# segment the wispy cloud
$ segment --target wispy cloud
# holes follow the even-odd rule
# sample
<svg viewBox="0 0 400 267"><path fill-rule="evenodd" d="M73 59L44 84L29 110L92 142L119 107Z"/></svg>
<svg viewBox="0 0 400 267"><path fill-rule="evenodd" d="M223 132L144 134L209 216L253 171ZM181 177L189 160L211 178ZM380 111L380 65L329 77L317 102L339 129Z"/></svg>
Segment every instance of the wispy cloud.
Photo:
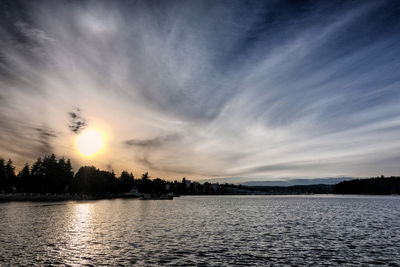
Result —
<svg viewBox="0 0 400 267"><path fill-rule="evenodd" d="M17 144L23 143L29 130L43 124L57 132L57 137L51 137L51 149L79 160L73 149L73 134L68 127L77 126L77 119L106 127L109 131L108 152L93 163L105 168L110 164L116 169L149 170L160 176L171 177L190 174L194 177L219 176L290 177L350 175L361 176L398 174L400 119L400 74L400 10L395 2L375 1L332 3L324 1L289 5L282 2L202 1L170 1L94 2L41 1L34 3L23 2L23 12L12 4L3 4L0 32L0 96L1 143L11 139ZM85 118L69 112L78 106L85 110ZM6 145L1 152L12 155L14 147Z"/></svg>
<svg viewBox="0 0 400 267"><path fill-rule="evenodd" d="M166 136L161 136L150 139L141 140L135 139L131 139L124 142L128 146L134 146L146 148L159 148L168 143L175 141L179 141L180 137L179 135L170 135Z"/></svg>

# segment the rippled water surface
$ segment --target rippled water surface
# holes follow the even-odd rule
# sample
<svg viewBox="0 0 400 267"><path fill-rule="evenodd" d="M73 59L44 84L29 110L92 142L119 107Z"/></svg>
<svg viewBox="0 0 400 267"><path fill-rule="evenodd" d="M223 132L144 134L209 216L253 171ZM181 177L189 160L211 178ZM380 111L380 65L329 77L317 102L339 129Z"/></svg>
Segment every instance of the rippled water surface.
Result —
<svg viewBox="0 0 400 267"><path fill-rule="evenodd" d="M400 266L400 197L312 196L184 196L171 201L163 200L142 201L138 200L107 200L83 202L36 203L24 202L0 203L0 265L116 265L190 265L211 266L300 265L384 265Z"/></svg>

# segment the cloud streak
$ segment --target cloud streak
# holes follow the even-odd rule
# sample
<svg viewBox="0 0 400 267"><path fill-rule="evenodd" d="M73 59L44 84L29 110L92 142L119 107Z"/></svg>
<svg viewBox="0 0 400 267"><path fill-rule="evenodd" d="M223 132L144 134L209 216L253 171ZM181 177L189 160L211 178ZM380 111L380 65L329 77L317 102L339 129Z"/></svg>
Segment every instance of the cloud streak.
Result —
<svg viewBox="0 0 400 267"><path fill-rule="evenodd" d="M166 136L161 136L150 139L143 140L131 139L124 142L127 146L134 146L146 148L158 148L170 142L177 141L181 138L180 137L179 135L170 135Z"/></svg>
<svg viewBox="0 0 400 267"><path fill-rule="evenodd" d="M109 129L108 153L97 159L99 167L110 165L117 169L148 170L166 178L189 174L195 178L230 176L265 177L365 176L398 174L400 119L400 74L400 16L399 5L394 2L376 1L328 3L324 1L290 4L284 2L200 1L62 2L38 1L35 5L25 2L19 4L4 2L2 7L0 64L1 140L2 144L15 132L20 132L21 138L13 137L15 143L23 143L22 137L35 125L46 125L58 133L52 140L52 149L79 160L71 140L86 120ZM77 105L85 111L85 119L74 112L66 116ZM2 154L11 156L13 148L5 145ZM17 127L11 122L17 118L20 122Z"/></svg>

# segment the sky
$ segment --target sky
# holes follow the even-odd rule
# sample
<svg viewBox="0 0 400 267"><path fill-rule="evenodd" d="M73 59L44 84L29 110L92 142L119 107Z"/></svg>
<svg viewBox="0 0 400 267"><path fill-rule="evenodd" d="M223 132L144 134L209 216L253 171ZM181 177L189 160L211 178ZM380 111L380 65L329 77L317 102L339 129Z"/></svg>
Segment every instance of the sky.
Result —
<svg viewBox="0 0 400 267"><path fill-rule="evenodd" d="M19 169L26 162L32 164L37 157L52 153L72 159L74 170L85 164L117 172L127 169L137 176L148 170L152 177L176 179L184 176L193 180L220 177L244 177L250 180L269 180L299 177L334 177L338 176L369 177L379 175L400 175L400 3L396 1L153 1L3 1L0 8L0 157L13 160ZM89 157L82 155L76 145L76 139L87 129L95 129L102 134L104 145L99 152Z"/></svg>

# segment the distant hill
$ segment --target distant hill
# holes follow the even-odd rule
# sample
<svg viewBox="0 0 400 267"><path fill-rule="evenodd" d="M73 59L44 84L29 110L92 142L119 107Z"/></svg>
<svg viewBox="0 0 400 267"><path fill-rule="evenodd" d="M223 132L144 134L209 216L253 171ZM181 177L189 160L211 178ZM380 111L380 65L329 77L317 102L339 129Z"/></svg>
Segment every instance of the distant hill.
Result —
<svg viewBox="0 0 400 267"><path fill-rule="evenodd" d="M319 185L323 184L328 185L333 185L339 183L343 181L347 181L355 179L356 178L350 177L329 177L327 178L323 178L301 179L295 179L276 181L252 181L241 183L242 184L248 186L286 186L307 185Z"/></svg>
<svg viewBox="0 0 400 267"><path fill-rule="evenodd" d="M246 187L251 189L252 190L257 190L267 195L292 195L315 194L332 194L334 185L322 184L315 184L311 185L305 185L283 186L256 186Z"/></svg>
<svg viewBox="0 0 400 267"><path fill-rule="evenodd" d="M357 179L353 177L337 177L315 178L305 178L278 180L264 180L267 178L259 178L255 179L242 177L230 177L226 178L217 178L201 180L200 182L219 183L226 183L241 184L247 186L275 186L284 187L300 185L318 185L316 184L333 185L339 183L343 181L347 181Z"/></svg>
<svg viewBox="0 0 400 267"><path fill-rule="evenodd" d="M258 178L240 177L220 177L216 178L209 178L201 180L198 181L201 183L206 183L204 182L213 183L217 183L224 184L222 183L237 184L243 184L244 182L253 181L262 181L266 179L267 178Z"/></svg>

